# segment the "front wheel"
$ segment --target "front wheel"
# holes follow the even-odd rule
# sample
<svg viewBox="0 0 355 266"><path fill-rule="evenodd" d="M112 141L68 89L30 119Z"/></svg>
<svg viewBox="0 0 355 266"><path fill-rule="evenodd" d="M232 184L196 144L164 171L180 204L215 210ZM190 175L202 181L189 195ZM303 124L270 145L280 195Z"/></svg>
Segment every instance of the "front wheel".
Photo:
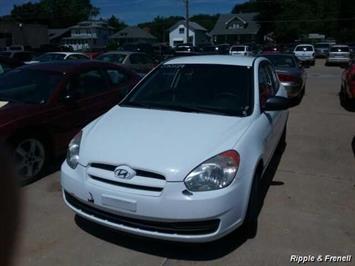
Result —
<svg viewBox="0 0 355 266"><path fill-rule="evenodd" d="M45 143L41 139L33 137L23 138L15 142L14 148L15 158L15 162L17 175L21 178L21 183L27 184L33 181L42 176L44 172L47 162L47 154L46 147Z"/></svg>

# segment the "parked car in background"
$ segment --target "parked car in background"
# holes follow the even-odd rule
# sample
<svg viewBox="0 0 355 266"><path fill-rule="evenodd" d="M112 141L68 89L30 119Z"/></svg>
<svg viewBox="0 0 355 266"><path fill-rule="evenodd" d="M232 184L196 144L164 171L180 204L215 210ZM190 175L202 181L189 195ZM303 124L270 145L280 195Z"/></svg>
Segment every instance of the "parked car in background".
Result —
<svg viewBox="0 0 355 266"><path fill-rule="evenodd" d="M294 55L284 54L274 54L264 53L259 55L266 58L271 61L275 69L279 79L281 83L285 88L287 92L289 98L293 98L296 100L295 103L299 103L303 96L305 92L306 78L306 73L304 70L304 68L299 65Z"/></svg>
<svg viewBox="0 0 355 266"><path fill-rule="evenodd" d="M218 44L220 45L216 45L215 47L217 54L224 55L230 54L229 53L231 45L229 44Z"/></svg>
<svg viewBox="0 0 355 266"><path fill-rule="evenodd" d="M295 56L306 66L310 65L314 66L315 64L315 49L313 45L309 44L300 44L295 47L294 52Z"/></svg>
<svg viewBox="0 0 355 266"><path fill-rule="evenodd" d="M349 107L355 107L355 61L352 61L344 71L342 75L342 81L341 85L340 98L343 105Z"/></svg>
<svg viewBox="0 0 355 266"><path fill-rule="evenodd" d="M35 56L35 55L33 52L29 51L20 51L15 50L11 51L4 51L0 52L0 56L5 57L16 60L22 62L27 62L32 60Z"/></svg>
<svg viewBox="0 0 355 266"><path fill-rule="evenodd" d="M233 55L252 56L253 54L253 52L251 47L247 45L232 45L230 49L230 54Z"/></svg>
<svg viewBox="0 0 355 266"><path fill-rule="evenodd" d="M40 63L56 61L73 60L90 60L90 57L82 53L68 52L51 52L43 54L40 56L35 58L31 61L25 63L31 64L36 63Z"/></svg>
<svg viewBox="0 0 355 266"><path fill-rule="evenodd" d="M349 47L351 58L354 58L355 56L355 44L349 44Z"/></svg>
<svg viewBox="0 0 355 266"><path fill-rule="evenodd" d="M198 54L198 51L196 47L195 47L191 44L180 44L176 47L175 48L175 56L189 56Z"/></svg>
<svg viewBox="0 0 355 266"><path fill-rule="evenodd" d="M82 51L81 52L87 56L92 60L96 59L96 57L108 51L104 50L106 49L95 48L91 48L93 49L89 49Z"/></svg>
<svg viewBox="0 0 355 266"><path fill-rule="evenodd" d="M16 165L19 176L23 177L24 182L29 182L43 174L50 159L64 153L70 139L84 126L117 104L137 82L139 78L135 73L122 67L107 63L86 61L65 61L61 62L26 65L11 71L0 77L0 140L8 144L13 148L16 158Z"/></svg>
<svg viewBox="0 0 355 266"><path fill-rule="evenodd" d="M96 60L113 63L115 64L124 65L129 68L137 72L138 74L143 75L147 74L150 71L159 63L156 61L151 57L144 53L134 52L115 51L117 52L109 52L99 55L96 59Z"/></svg>
<svg viewBox="0 0 355 266"><path fill-rule="evenodd" d="M262 53L264 54L279 53L281 52L281 50L279 46L275 45L266 45L266 46L262 48Z"/></svg>
<svg viewBox="0 0 355 266"><path fill-rule="evenodd" d="M23 62L9 58L0 56L0 76L6 73L11 70L23 65Z"/></svg>
<svg viewBox="0 0 355 266"><path fill-rule="evenodd" d="M326 61L326 65L335 65L346 66L350 63L351 59L349 46L347 45L333 45L330 49L329 55Z"/></svg>
<svg viewBox="0 0 355 266"><path fill-rule="evenodd" d="M76 213L84 218L111 228L138 235L168 240L191 242L208 242L222 237L243 224L255 231L260 201L258 189L264 172L276 151L285 143L289 101L286 91L280 84L270 62L263 58L227 56L196 56L173 59L161 65L142 80L134 90L117 106L85 127L70 143L67 158L61 168L61 181L65 203Z"/></svg>
<svg viewBox="0 0 355 266"><path fill-rule="evenodd" d="M326 42L322 42L315 44L315 57L318 58L326 58L328 57L331 44Z"/></svg>

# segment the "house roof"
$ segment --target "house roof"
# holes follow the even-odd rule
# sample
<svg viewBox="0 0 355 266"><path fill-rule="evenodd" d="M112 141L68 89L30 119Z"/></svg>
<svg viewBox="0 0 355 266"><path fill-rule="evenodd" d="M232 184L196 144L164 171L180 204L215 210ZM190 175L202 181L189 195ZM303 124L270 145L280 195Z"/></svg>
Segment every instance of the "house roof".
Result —
<svg viewBox="0 0 355 266"><path fill-rule="evenodd" d="M217 21L216 25L210 33L212 35L237 35L252 34L256 34L258 33L260 29L260 25L257 23L256 18L258 15L258 13L249 13L227 14L222 14ZM227 25L234 20L235 19L236 19L240 20L243 25L244 23L244 27L238 28L228 29Z"/></svg>
<svg viewBox="0 0 355 266"><path fill-rule="evenodd" d="M62 36L63 35L70 31L70 28L61 28L59 29L48 29L48 34L49 40L52 40Z"/></svg>
<svg viewBox="0 0 355 266"><path fill-rule="evenodd" d="M136 26L130 26L110 36L111 39L132 39L130 38L137 39L156 39L156 37L140 28Z"/></svg>
<svg viewBox="0 0 355 266"><path fill-rule="evenodd" d="M191 30L195 30L206 31L208 30L206 29L197 23L190 21L189 22L189 26ZM168 29L169 32L174 30L181 25L186 25L186 21L185 20L181 20L174 25Z"/></svg>
<svg viewBox="0 0 355 266"><path fill-rule="evenodd" d="M113 29L114 29L113 27L109 26L107 22L103 20L89 20L85 21L82 21L78 23L78 24L71 27L71 29L81 29L96 28Z"/></svg>

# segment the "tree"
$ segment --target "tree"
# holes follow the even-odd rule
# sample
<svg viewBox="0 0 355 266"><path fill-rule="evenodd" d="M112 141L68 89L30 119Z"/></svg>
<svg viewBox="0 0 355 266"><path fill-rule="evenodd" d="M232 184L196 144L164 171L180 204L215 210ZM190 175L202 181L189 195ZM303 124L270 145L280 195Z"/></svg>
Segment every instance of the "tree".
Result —
<svg viewBox="0 0 355 266"><path fill-rule="evenodd" d="M83 20L86 20L99 14L99 9L95 7L91 4L90 0L41 0L37 3L33 3L29 2L22 5L15 5L11 12L11 16L17 20L21 22L28 23L42 23L47 25L52 28L59 28L71 26Z"/></svg>
<svg viewBox="0 0 355 266"><path fill-rule="evenodd" d="M197 15L192 16L190 20L197 23L202 26L208 30L208 32L212 30L214 27L218 19L219 15L218 14L214 15L201 14Z"/></svg>
<svg viewBox="0 0 355 266"><path fill-rule="evenodd" d="M127 27L127 24L124 22L120 20L113 15L107 20L109 26L110 26L114 28L116 32L121 30L126 27Z"/></svg>
<svg viewBox="0 0 355 266"><path fill-rule="evenodd" d="M171 27L179 21L185 19L182 17L176 16L164 17L158 16L153 19L153 21L145 23L142 23L138 25L141 28L149 29L150 33L156 37L157 37L159 41L164 42L168 41L168 31L170 27Z"/></svg>

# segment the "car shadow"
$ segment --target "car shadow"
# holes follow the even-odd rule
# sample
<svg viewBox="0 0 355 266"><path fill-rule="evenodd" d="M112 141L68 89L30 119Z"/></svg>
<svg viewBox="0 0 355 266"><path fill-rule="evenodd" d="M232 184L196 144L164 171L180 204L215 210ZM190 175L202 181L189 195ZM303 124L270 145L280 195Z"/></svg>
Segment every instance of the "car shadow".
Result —
<svg viewBox="0 0 355 266"><path fill-rule="evenodd" d="M257 225L253 228L254 232L250 232L250 229L242 226L230 234L214 242L198 244L188 243L183 243L159 240L143 237L133 235L111 229L84 219L77 215L76 214L75 219L76 224L84 231L100 239L119 246L140 252L156 256L172 259L180 260L205 261L217 259L225 256L237 249L249 239L255 237L257 230ZM258 211L260 213L266 195L270 185L279 186L285 184L280 181L273 181L274 176L278 167L282 154L285 148L285 146L280 150L282 151L276 153L264 175L263 181L261 183L261 189L260 193L261 198Z"/></svg>
<svg viewBox="0 0 355 266"><path fill-rule="evenodd" d="M354 157L355 159L355 135L352 140L352 141L351 145Z"/></svg>

